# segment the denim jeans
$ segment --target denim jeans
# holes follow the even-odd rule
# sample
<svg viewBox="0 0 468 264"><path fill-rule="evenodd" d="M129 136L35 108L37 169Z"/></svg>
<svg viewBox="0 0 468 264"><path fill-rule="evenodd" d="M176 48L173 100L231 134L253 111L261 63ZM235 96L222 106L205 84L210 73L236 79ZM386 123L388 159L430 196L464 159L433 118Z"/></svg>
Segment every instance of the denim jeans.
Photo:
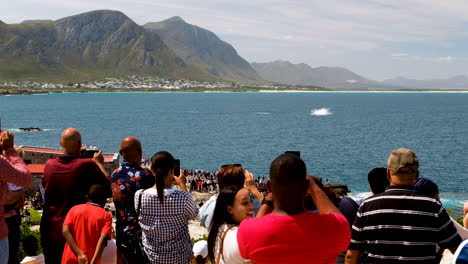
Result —
<svg viewBox="0 0 468 264"><path fill-rule="evenodd" d="M21 222L21 217L19 213L19 211L17 211L17 215L6 218L5 221L7 223L9 231L8 237L9 243L9 259L8 263L11 264L18 264L20 263L19 256L19 251L21 232L20 228Z"/></svg>
<svg viewBox="0 0 468 264"><path fill-rule="evenodd" d="M9 255L9 250L8 237L3 238L5 239L0 240L0 264L6 264L8 263Z"/></svg>

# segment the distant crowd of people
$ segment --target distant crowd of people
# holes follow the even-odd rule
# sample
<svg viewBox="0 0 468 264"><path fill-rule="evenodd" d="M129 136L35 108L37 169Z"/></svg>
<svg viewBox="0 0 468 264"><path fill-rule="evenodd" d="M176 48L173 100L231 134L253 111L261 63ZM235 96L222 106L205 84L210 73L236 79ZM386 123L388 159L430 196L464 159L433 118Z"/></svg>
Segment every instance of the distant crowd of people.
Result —
<svg viewBox="0 0 468 264"><path fill-rule="evenodd" d="M142 161L142 146L138 138L129 135L120 142L120 155L124 158L119 168L108 176L101 150L90 159L79 155L83 144L78 129L68 128L62 132L60 142L64 154L46 162L42 181L44 200L37 196L35 203L43 208L40 230L43 254L39 254L38 242L34 236L28 236L20 243L20 208L24 200L24 187L32 185L32 176L15 149L13 133L2 131L0 136L0 263L80 263L166 263L170 264L207 263L219 264L242 263L264 264L279 263L344 263L348 264L369 263L439 263L444 249L454 252L454 263L468 263L468 203L464 209L464 227L452 219L440 202L437 184L420 176L418 158L413 150L402 148L391 151L387 161L387 168L375 168L368 173L369 185L373 195L367 199L356 201L323 185L321 179L308 174L306 165L297 153L282 153L270 163L269 180L262 177L256 177L239 164L226 164L215 172L181 169L172 154L166 151L156 152L151 159ZM198 217L209 233L208 238L191 245L188 222ZM202 191L216 193L199 208L189 191ZM111 214L103 208L110 197L115 205L115 229ZM27 257L19 261L20 244Z"/></svg>

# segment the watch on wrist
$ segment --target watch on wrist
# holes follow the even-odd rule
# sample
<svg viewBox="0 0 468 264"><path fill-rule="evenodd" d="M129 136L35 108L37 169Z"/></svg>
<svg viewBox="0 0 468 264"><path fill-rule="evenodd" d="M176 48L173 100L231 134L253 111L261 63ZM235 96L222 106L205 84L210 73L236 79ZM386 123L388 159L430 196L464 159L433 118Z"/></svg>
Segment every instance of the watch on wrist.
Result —
<svg viewBox="0 0 468 264"><path fill-rule="evenodd" d="M266 197L261 201L261 205L265 204L268 205L268 206L273 208L274 206L273 202L272 200L268 200Z"/></svg>

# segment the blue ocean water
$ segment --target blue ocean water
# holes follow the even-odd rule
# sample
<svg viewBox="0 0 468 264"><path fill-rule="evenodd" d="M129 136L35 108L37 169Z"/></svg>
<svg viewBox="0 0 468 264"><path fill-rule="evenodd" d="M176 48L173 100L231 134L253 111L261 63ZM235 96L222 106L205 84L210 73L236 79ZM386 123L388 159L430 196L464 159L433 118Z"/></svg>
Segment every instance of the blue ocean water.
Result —
<svg viewBox="0 0 468 264"><path fill-rule="evenodd" d="M400 147L413 148L419 157L421 176L435 180L442 193L442 201L448 208L459 208L463 200L468 200L468 186L464 181L468 179L468 93L374 93L370 92L352 93L325 92L321 93L65 93L59 94L6 96L0 97L0 110L3 128L15 132L16 144L37 146L58 147L61 130L68 127L77 127L82 134L84 144L96 146L106 152L118 152L120 139L128 135L134 135L141 139L147 157L160 150L167 150L181 160L182 167L215 170L225 163L240 163L257 176L268 176L268 170L271 160L286 150L299 150L311 174L328 179L333 183L347 184L356 197L368 195L367 174L373 167L385 167L389 152ZM42 132L20 132L18 127L39 127L47 130Z"/></svg>

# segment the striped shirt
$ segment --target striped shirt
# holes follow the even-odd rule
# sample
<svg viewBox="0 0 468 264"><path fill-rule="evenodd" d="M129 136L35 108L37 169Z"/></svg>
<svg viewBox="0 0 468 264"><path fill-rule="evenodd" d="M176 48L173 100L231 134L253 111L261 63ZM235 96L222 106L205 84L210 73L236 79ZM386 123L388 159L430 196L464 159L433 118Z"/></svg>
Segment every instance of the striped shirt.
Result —
<svg viewBox="0 0 468 264"><path fill-rule="evenodd" d="M164 202L161 204L158 198L156 189L149 189L145 190L138 190L135 194L135 208L138 212L138 202L141 192L141 208L139 216L139 221L142 231L143 245L151 263L166 264L189 264L192 252L188 227L188 221L195 218L198 213L198 209L190 193L185 191L170 189L164 189Z"/></svg>
<svg viewBox="0 0 468 264"><path fill-rule="evenodd" d="M415 263L436 263L437 246L443 249L457 246L461 240L447 212L437 200L417 194L413 190L413 186L389 186L385 192L371 197L365 200L359 209L352 227L352 237L349 249L363 251L362 263L404 263L408 262Z"/></svg>

